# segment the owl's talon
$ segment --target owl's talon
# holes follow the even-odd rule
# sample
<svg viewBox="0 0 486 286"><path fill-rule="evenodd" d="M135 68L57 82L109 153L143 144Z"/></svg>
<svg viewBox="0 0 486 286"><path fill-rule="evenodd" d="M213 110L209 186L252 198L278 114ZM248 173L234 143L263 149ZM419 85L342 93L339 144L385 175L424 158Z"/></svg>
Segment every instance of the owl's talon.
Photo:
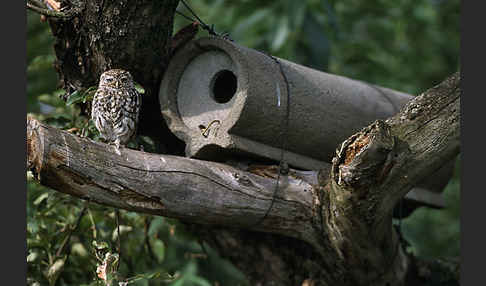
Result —
<svg viewBox="0 0 486 286"><path fill-rule="evenodd" d="M119 140L116 140L115 143L116 153L119 155L121 155L120 148L120 144Z"/></svg>

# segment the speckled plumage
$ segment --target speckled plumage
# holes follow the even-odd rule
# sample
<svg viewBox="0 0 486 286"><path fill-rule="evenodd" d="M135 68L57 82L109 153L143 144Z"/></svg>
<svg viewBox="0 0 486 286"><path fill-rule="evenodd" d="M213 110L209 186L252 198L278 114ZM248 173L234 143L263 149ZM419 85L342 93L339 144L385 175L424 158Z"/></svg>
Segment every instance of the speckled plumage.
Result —
<svg viewBox="0 0 486 286"><path fill-rule="evenodd" d="M136 133L141 102L141 95L137 92L132 77L129 72L119 69L113 69L105 72L101 75L99 85L93 99L91 117L102 138L109 143L115 144L118 151L119 145L126 145Z"/></svg>

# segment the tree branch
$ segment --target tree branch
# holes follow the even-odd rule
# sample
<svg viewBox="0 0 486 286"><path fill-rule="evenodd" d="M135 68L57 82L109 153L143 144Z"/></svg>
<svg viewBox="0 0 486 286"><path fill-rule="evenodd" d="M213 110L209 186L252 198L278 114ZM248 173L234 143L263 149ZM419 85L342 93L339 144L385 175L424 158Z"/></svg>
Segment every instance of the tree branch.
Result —
<svg viewBox="0 0 486 286"><path fill-rule="evenodd" d="M361 208L368 210L364 214L369 223L375 223L381 218L389 215L397 202L417 183L433 173L449 162L459 153L460 143L460 76L457 72L440 84L412 100L396 115L385 121L379 120L352 136L343 143L333 160L332 177L333 187L357 194L363 198L367 197L366 203Z"/></svg>
<svg viewBox="0 0 486 286"><path fill-rule="evenodd" d="M187 222L237 227L301 237L313 235L308 223L312 217L313 192L314 188L308 183L296 177L281 177L280 187L273 206L266 219L256 224L265 213L271 202L276 180L263 177L222 164L167 155L151 154L125 148L121 150L121 157L115 153L114 147L77 136L45 125L32 118L27 118L27 168L33 172L42 184L62 192L95 202L137 212L141 212L181 219Z"/></svg>
<svg viewBox="0 0 486 286"><path fill-rule="evenodd" d="M403 281L406 274L409 262L400 246L397 235L392 228L392 211L395 205L412 187L450 161L459 153L460 139L460 74L456 73L437 86L412 100L395 116L385 121L378 120L346 140L338 149L333 162L330 178L324 187L323 200L330 203L322 208L323 218L327 223L331 243L337 254L339 262L349 269L344 275L350 279L349 285L386 285L387 281Z"/></svg>
<svg viewBox="0 0 486 286"><path fill-rule="evenodd" d="M81 12L81 3L77 1L72 1L73 6L66 9L60 9L60 3L53 1L48 1L52 9L49 9L47 5L41 1L35 0L27 0L26 7L31 10L45 16L67 20L75 16Z"/></svg>

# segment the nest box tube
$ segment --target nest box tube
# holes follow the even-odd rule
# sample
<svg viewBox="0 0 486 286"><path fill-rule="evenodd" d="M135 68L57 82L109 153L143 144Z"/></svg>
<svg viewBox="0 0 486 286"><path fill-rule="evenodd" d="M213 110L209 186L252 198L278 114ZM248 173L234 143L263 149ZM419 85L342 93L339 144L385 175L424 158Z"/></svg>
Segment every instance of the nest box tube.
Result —
<svg viewBox="0 0 486 286"><path fill-rule="evenodd" d="M207 37L192 41L178 51L171 60L162 81L159 95L162 113L171 131L186 144L185 154L189 157L214 161L224 161L233 156L239 156L276 162L284 161L294 168L305 170L317 170L329 168L336 149L347 138L375 120L388 118L397 113L413 96L405 93L336 75L319 71L245 47L219 37ZM444 207L444 201L440 194L450 179L455 162L450 162L412 190L407 200L418 205L427 205L431 207Z"/></svg>
<svg viewBox="0 0 486 286"><path fill-rule="evenodd" d="M290 165L300 169L315 170L330 162L338 145L348 137L378 119L385 119L395 114L412 96L404 93L316 70L265 54L259 51L240 46L230 41L215 36L190 42L173 56L162 82L160 92L160 100L162 112L172 132L186 143L186 156L217 161L223 154L241 154L280 161L282 144L285 143L284 159Z"/></svg>

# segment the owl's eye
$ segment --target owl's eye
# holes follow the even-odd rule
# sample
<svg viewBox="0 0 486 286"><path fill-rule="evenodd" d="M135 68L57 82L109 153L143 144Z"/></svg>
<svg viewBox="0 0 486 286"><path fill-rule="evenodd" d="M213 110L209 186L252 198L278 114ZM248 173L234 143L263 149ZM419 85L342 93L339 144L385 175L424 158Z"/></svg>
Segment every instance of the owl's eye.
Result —
<svg viewBox="0 0 486 286"><path fill-rule="evenodd" d="M104 79L108 82L111 82L115 79L111 77Z"/></svg>

